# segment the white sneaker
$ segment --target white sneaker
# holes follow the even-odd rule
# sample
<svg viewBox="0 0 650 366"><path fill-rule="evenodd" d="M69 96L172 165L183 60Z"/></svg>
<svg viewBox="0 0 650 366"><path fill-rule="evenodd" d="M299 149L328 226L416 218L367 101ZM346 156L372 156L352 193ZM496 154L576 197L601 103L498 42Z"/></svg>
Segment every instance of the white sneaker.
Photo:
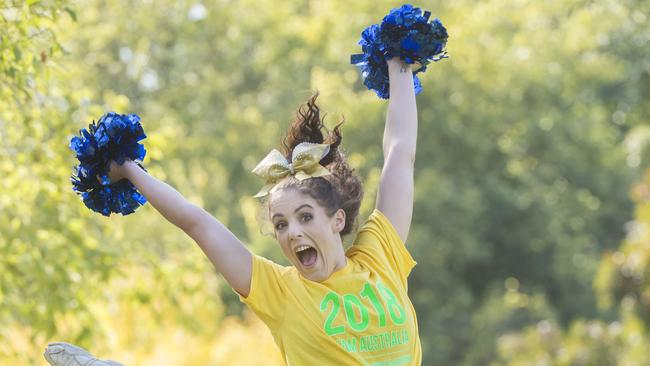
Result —
<svg viewBox="0 0 650 366"><path fill-rule="evenodd" d="M49 343L44 354L45 359L53 366L124 366L123 364L109 360L100 360L96 358L84 349L74 345L62 342Z"/></svg>

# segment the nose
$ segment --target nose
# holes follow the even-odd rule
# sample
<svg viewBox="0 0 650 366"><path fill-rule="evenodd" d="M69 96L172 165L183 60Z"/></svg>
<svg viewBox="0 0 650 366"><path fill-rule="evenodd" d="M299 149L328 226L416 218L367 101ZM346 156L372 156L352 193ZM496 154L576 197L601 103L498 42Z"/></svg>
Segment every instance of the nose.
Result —
<svg viewBox="0 0 650 366"><path fill-rule="evenodd" d="M290 230L289 235L290 240L295 240L299 239L303 237L303 235L300 229L294 226L294 228Z"/></svg>

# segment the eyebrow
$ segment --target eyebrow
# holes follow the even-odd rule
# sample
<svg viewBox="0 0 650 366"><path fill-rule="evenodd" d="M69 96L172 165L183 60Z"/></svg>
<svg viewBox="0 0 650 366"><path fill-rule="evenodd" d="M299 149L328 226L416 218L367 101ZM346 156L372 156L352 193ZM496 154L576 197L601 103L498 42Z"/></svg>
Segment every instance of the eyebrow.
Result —
<svg viewBox="0 0 650 366"><path fill-rule="evenodd" d="M313 207L308 204L303 204L294 210L294 213L296 213L301 209L304 207L308 207L313 209ZM273 215L271 219L272 220L277 216L282 216L282 214L278 213L277 213Z"/></svg>

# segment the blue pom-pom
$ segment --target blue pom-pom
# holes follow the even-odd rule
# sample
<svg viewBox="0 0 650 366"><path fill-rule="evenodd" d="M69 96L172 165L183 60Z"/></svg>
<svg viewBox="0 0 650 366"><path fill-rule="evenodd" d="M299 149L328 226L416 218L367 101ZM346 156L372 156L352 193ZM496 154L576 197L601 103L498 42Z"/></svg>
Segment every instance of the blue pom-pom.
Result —
<svg viewBox="0 0 650 366"><path fill-rule="evenodd" d="M119 164L123 164L125 160L142 161L146 154L146 149L138 142L146 138L138 116L134 114L128 115L121 115L113 112L109 112L101 117L97 123L93 122L87 129L80 130L80 135L72 138L69 146L76 154L79 164L73 168L74 172L71 179L74 191L80 195L85 205L92 210L108 216L112 213L119 213L126 215L134 212L136 208L146 203L146 198L138 192L134 185L126 179L111 184L108 174L110 160L114 160Z"/></svg>
<svg viewBox="0 0 650 366"><path fill-rule="evenodd" d="M432 61L437 61L448 57L445 48L448 36L446 29L437 18L429 22L431 13L426 10L423 14L421 9L405 3L399 8L392 9L383 19L381 25L374 24L365 29L359 42L362 47L363 54L356 54L351 56L351 63L355 65L360 69L365 86L374 91L380 98L387 99L389 95L389 82L387 60L397 56L407 64L419 63L421 66L413 72L415 74L426 71L427 65ZM418 79L414 76L414 86L416 95L420 93L422 88Z"/></svg>

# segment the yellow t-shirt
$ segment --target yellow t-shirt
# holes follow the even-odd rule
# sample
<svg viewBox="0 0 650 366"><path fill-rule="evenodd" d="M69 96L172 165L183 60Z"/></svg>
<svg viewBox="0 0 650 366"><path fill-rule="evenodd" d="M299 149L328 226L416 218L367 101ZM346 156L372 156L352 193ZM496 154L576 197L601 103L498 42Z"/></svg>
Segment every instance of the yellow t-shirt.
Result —
<svg viewBox="0 0 650 366"><path fill-rule="evenodd" d="M375 365L380 366L421 365L421 348L417 325L416 314L407 294L407 278L412 268L416 265L391 223L380 211L375 209L360 230L352 247L346 251L347 265L322 282L314 282L302 277L294 266L284 267L258 255L253 255L251 290L247 298L240 296L240 300L251 308L269 328L288 366L315 365Z"/></svg>

